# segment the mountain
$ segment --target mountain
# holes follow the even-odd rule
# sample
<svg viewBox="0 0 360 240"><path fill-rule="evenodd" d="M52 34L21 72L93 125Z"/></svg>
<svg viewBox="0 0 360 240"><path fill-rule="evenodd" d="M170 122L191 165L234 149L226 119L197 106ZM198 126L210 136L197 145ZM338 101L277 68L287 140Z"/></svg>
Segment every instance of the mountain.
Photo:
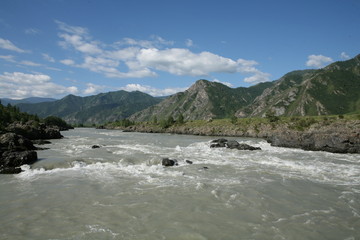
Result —
<svg viewBox="0 0 360 240"><path fill-rule="evenodd" d="M167 118L171 115L175 120L181 113L185 120L224 118L233 116L242 117L263 117L269 112L279 116L295 116L318 115L344 114L355 112L360 112L360 54L353 59L333 63L324 68L316 70L304 70L294 71L286 74L277 81L263 83L247 88L230 88L222 84L203 80L199 80L186 91L173 95L156 105L150 107L140 112L133 114L129 119L137 121L147 121L152 120L155 116L158 120Z"/></svg>
<svg viewBox="0 0 360 240"><path fill-rule="evenodd" d="M32 97L28 98L21 99L19 100L6 98L0 99L3 106L10 104L9 103L12 105L15 105L23 103L34 103L49 102L56 101L56 99L50 98Z"/></svg>
<svg viewBox="0 0 360 240"><path fill-rule="evenodd" d="M165 119L171 116L176 119L181 113L185 120L224 118L232 116L240 108L248 105L267 88L271 86L272 82L263 83L247 88L242 87L238 88L231 88L220 83L214 82L210 82L206 80L199 80L185 91L172 95L158 104L150 107L140 112L136 113L130 117L131 120L140 121L149 121L155 116L159 119Z"/></svg>
<svg viewBox="0 0 360 240"><path fill-rule="evenodd" d="M287 74L278 80L274 82L274 85L264 91L261 95L256 98L252 104L237 111L236 115L240 117L243 116L264 116L268 111L272 112L276 115L290 116L323 115L343 114L360 111L360 54L353 59L333 63L324 68L317 70L312 70L294 71Z"/></svg>
<svg viewBox="0 0 360 240"><path fill-rule="evenodd" d="M102 93L97 95L84 97L69 95L59 100L51 102L45 102L33 104L19 104L17 105L21 110L32 114L36 114L40 117L55 116L60 117L69 123L73 124L77 124L81 123L86 124L94 124L92 123L101 124L110 121L114 121L126 118L135 113L155 104L159 103L161 99L153 97L147 94L138 91L132 92L127 92L122 90L108 93Z"/></svg>

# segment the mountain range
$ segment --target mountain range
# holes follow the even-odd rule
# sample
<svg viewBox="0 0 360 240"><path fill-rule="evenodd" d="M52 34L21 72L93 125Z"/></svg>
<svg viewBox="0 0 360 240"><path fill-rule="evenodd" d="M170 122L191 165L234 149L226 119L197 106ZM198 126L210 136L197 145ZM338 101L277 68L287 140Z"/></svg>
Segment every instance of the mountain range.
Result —
<svg viewBox="0 0 360 240"><path fill-rule="evenodd" d="M269 113L280 116L330 115L335 114L360 113L360 54L351 60L335 62L321 69L313 70L299 70L288 73L276 81L262 83L249 87L231 88L220 83L203 80L198 80L187 90L165 98L156 98L141 92L130 92L122 91L103 93L94 96L80 97L70 95L56 101L31 104L18 104L20 109L29 113L36 114L41 117L52 115L60 117L70 123L103 123L128 118L135 121L150 121L156 117L158 120L167 118L171 116L175 119L181 115L187 120L225 118L234 116L239 117L262 117Z"/></svg>
<svg viewBox="0 0 360 240"><path fill-rule="evenodd" d="M33 103L50 102L55 101L57 100L53 98L49 98L33 97L29 97L31 98L26 98L17 100L17 99L4 98L0 99L1 103L1 104L5 106L9 104L14 105L16 105L22 103Z"/></svg>
<svg viewBox="0 0 360 240"><path fill-rule="evenodd" d="M103 93L96 95L84 97L69 95L59 100L48 102L44 102L33 104L16 104L23 111L32 114L36 114L40 117L55 116L59 117L71 124L100 124L121 119L127 118L136 112L158 103L163 99L159 98L156 98L144 93L138 91L130 92L121 90L113 92Z"/></svg>

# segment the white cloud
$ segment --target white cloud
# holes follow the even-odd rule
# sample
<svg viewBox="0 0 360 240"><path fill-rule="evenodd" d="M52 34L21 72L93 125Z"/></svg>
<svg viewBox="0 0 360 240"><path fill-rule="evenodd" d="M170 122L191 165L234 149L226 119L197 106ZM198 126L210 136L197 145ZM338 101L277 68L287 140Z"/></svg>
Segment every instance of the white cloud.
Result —
<svg viewBox="0 0 360 240"><path fill-rule="evenodd" d="M150 86L137 84L128 84L124 87L120 88L121 90L130 91L128 92L135 91L140 91L148 94L154 96L168 96L176 93L185 91L188 88L170 88L160 89L154 88Z"/></svg>
<svg viewBox="0 0 360 240"><path fill-rule="evenodd" d="M40 30L35 28L29 28L25 30L25 32L26 34L35 35L40 33Z"/></svg>
<svg viewBox="0 0 360 240"><path fill-rule="evenodd" d="M48 54L44 53L42 53L43 58L49 62L55 63L53 62L55 62L55 59Z"/></svg>
<svg viewBox="0 0 360 240"><path fill-rule="evenodd" d="M115 45L123 46L124 45L134 46L138 47L147 48L153 48L172 45L175 43L173 41L169 41L164 39L161 37L156 35L152 35L150 38L153 40L138 40L131 38L124 38L120 41L116 42Z"/></svg>
<svg viewBox="0 0 360 240"><path fill-rule="evenodd" d="M332 58L321 55L311 55L309 56L308 57L308 61L306 62L306 66L311 67L320 68L324 67L327 63L329 63L333 61Z"/></svg>
<svg viewBox="0 0 360 240"><path fill-rule="evenodd" d="M11 55L2 55L1 54L0 59L2 59L6 61L15 63L16 61L15 60L15 56Z"/></svg>
<svg viewBox="0 0 360 240"><path fill-rule="evenodd" d="M15 46L11 41L1 38L0 39L0 48L3 48L4 49L13 51L21 53L25 53L26 51Z"/></svg>
<svg viewBox="0 0 360 240"><path fill-rule="evenodd" d="M224 82L217 79L214 79L213 82L215 82L220 83L229 87L233 87L233 84L232 84L228 82Z"/></svg>
<svg viewBox="0 0 360 240"><path fill-rule="evenodd" d="M88 34L88 30L86 28L75 26L71 26L65 23L58 20L55 20L55 23L57 23L59 28L61 30L71 34L80 35L86 35Z"/></svg>
<svg viewBox="0 0 360 240"><path fill-rule="evenodd" d="M31 66L35 67L42 66L42 64L36 63L31 61L25 60L20 62L19 63L23 65Z"/></svg>
<svg viewBox="0 0 360 240"><path fill-rule="evenodd" d="M62 64L71 66L75 65L75 62L73 60L69 59L63 59L65 60L60 60L60 64L61 62Z"/></svg>
<svg viewBox="0 0 360 240"><path fill-rule="evenodd" d="M60 21L55 21L63 32L58 34L61 39L60 45L64 48L69 49L73 49L82 54L83 59L83 63L79 64L75 64L73 60L66 59L59 62L67 65L87 69L94 72L99 73L111 78L132 78L153 77L158 75L156 71L162 71L176 75L183 76L209 76L213 73L233 73L250 74L254 75L244 79L250 82L269 81L269 74L261 72L254 66L258 64L256 61L241 59L235 60L218 55L207 51L196 53L184 48L168 48L162 49L162 47L173 45L174 42L165 40L159 36L153 35L150 40L137 40L130 38L125 38L121 41L115 43L110 50L105 48L110 46L92 40L86 28L70 26ZM192 39L188 39L186 43L189 47L193 45Z"/></svg>
<svg viewBox="0 0 360 240"><path fill-rule="evenodd" d="M246 82L256 84L254 83L266 82L270 80L270 76L272 76L268 73L266 73L259 71L258 72L254 72L254 75L250 76L251 77L247 77L243 80Z"/></svg>
<svg viewBox="0 0 360 240"><path fill-rule="evenodd" d="M94 94L100 92L104 89L106 88L103 86L97 85L90 83L88 83L87 86L87 88L82 92L87 95Z"/></svg>
<svg viewBox="0 0 360 240"><path fill-rule="evenodd" d="M168 72L177 75L204 76L208 75L212 72L218 72L235 73L237 68L236 62L231 59L222 57L209 52L202 52L198 54L192 52L187 49L174 48L162 50L152 48L150 49L142 49L138 55L137 58L141 66L149 67L154 69Z"/></svg>
<svg viewBox="0 0 360 240"><path fill-rule="evenodd" d="M4 72L0 77L0 96L3 97L18 99L34 96L41 97L53 97L70 93L75 94L79 91L75 86L68 87L62 86L51 82L51 77L47 75L41 74L30 74L18 72L8 73L10 72Z"/></svg>
<svg viewBox="0 0 360 240"><path fill-rule="evenodd" d="M347 53L343 52L342 52L340 56L342 58L340 59L346 60L350 59L350 57Z"/></svg>
<svg viewBox="0 0 360 240"><path fill-rule="evenodd" d="M185 44L187 47L191 47L195 45L194 44L192 40L191 39L187 39L185 42Z"/></svg>

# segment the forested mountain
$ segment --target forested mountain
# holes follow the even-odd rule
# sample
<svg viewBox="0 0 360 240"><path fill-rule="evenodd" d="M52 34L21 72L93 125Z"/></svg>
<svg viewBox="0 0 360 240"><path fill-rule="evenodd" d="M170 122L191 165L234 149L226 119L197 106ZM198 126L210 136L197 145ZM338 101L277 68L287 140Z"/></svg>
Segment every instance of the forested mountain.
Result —
<svg viewBox="0 0 360 240"><path fill-rule="evenodd" d="M6 98L0 99L2 104L3 105L5 106L9 104L10 103L11 105L15 105L23 103L36 103L47 102L56 101L56 99L50 98L32 97L28 98L20 99L12 99Z"/></svg>
<svg viewBox="0 0 360 240"><path fill-rule="evenodd" d="M59 100L51 102L45 102L34 104L18 104L19 108L23 111L34 114L36 114L40 117L55 116L60 117L69 123L74 124L91 124L95 123L97 124L127 118L132 114L158 103L162 100L138 91L132 92L121 91L97 94L99 95L84 97L69 95Z"/></svg>

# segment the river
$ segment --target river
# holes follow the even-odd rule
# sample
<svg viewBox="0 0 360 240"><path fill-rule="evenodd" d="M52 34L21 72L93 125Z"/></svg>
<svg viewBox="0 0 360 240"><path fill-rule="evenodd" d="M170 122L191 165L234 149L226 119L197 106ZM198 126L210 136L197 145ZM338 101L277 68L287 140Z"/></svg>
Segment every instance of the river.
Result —
<svg viewBox="0 0 360 240"><path fill-rule="evenodd" d="M64 139L52 140L48 150L38 151L39 161L31 166L22 166L23 172L17 175L0 175L0 239L49 239L53 240L92 239L126 239L130 240L145 239L200 239L218 240L247 239L338 239L351 240L360 239L360 154L337 154L272 147L263 139L239 138L229 138L263 149L259 151L243 151L210 147L210 141L216 137L162 134L130 133L113 130L99 130L82 128L63 132ZM179 166L163 167L160 160L166 157L178 160ZM98 144L100 148L91 149Z"/></svg>

